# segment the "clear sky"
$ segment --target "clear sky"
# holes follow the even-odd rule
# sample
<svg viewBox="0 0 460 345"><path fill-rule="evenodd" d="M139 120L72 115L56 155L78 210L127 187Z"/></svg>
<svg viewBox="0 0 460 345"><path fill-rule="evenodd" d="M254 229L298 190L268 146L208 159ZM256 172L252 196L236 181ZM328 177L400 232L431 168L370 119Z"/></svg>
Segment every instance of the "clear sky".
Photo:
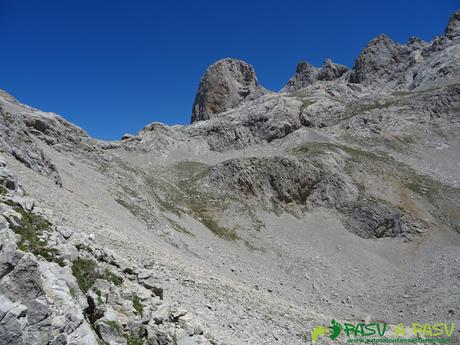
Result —
<svg viewBox="0 0 460 345"><path fill-rule="evenodd" d="M209 64L221 58L232 57L243 59L254 66L260 83L270 90L279 90L293 73L298 61L305 60L319 67L326 58L349 66L369 40L383 32L398 42L404 43L412 35L428 40L443 33L449 16L460 6L459 0L388 0L384 1L358 0L301 1L289 0L278 1L234 0L155 1L47 0L14 1L0 0L0 88L9 92L23 103L48 111L53 111L85 129L92 136L105 139L118 139L126 132L135 133L148 123L158 121L170 124L189 123L193 100L201 76Z"/></svg>

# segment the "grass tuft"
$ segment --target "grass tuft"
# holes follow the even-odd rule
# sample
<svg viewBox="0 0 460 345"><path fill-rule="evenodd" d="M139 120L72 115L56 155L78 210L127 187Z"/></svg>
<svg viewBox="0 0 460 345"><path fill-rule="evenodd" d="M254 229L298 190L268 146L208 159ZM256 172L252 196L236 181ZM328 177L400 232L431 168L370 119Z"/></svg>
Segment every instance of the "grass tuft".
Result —
<svg viewBox="0 0 460 345"><path fill-rule="evenodd" d="M238 240L239 238L235 230L224 227L218 224L211 214L211 209L216 209L223 210L229 199L222 195L217 195L212 193L204 192L197 187L199 181L208 176L211 168L207 165L202 163L190 161L184 161L176 164L172 169L171 174L177 179L177 183L173 184L153 176L146 177L146 183L152 195L163 210L173 213L180 217L182 212L188 212L194 217L200 219L201 223L218 236L227 240ZM178 224L175 227L175 222L170 220L176 230L187 233L192 234Z"/></svg>
<svg viewBox="0 0 460 345"><path fill-rule="evenodd" d="M144 309L141 301L137 295L138 294L133 294L132 299L133 306L136 311L136 313L140 315L141 316L143 316L143 311Z"/></svg>
<svg viewBox="0 0 460 345"><path fill-rule="evenodd" d="M182 233L189 235L193 237L195 236L192 232L188 230L184 227L182 226L174 220L168 217L166 217L168 221L169 221L173 228L175 230Z"/></svg>
<svg viewBox="0 0 460 345"><path fill-rule="evenodd" d="M109 269L105 269L103 274L100 277L100 279L103 279L109 281L113 283L117 286L121 286L123 282L123 279L119 276L115 274L111 271Z"/></svg>
<svg viewBox="0 0 460 345"><path fill-rule="evenodd" d="M25 210L19 205L10 201L4 202L12 207L17 212L21 214L21 218L13 217L14 221L8 219L10 227L20 237L17 243L18 248L23 251L30 252L35 255L41 257L50 262L54 262L58 264L62 267L65 265L63 259L58 257L58 253L57 249L48 247L46 237L48 232L51 231L51 226L49 222L39 215L33 213Z"/></svg>
<svg viewBox="0 0 460 345"><path fill-rule="evenodd" d="M142 215L143 211L142 208L137 205L133 203L122 200L117 198L115 201L122 206L132 213L135 217L136 216Z"/></svg>
<svg viewBox="0 0 460 345"><path fill-rule="evenodd" d="M98 278L97 267L97 263L93 260L84 259L78 258L72 262L72 272L75 277L80 288L85 293L93 286L95 282Z"/></svg>
<svg viewBox="0 0 460 345"><path fill-rule="evenodd" d="M122 278L112 272L108 269L106 269L101 273L98 268L97 262L89 259L78 258L72 262L72 273L76 278L79 286L82 291L86 293L89 289L93 286L97 279L101 279L113 282L116 286L120 286L124 280Z"/></svg>
<svg viewBox="0 0 460 345"><path fill-rule="evenodd" d="M215 234L220 237L226 240L234 241L240 239L240 238L234 229L227 228L218 224L218 223L209 213L205 208L198 206L191 206L191 207L195 214L199 217L202 224L204 225Z"/></svg>
<svg viewBox="0 0 460 345"><path fill-rule="evenodd" d="M8 192L7 188L2 185L0 185L0 195L6 195Z"/></svg>

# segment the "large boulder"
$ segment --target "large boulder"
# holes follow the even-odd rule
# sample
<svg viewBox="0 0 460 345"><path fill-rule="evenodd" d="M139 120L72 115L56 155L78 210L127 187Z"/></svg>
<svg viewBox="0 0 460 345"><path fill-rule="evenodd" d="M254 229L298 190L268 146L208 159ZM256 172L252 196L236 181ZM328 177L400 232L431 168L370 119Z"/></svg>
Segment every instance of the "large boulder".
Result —
<svg viewBox="0 0 460 345"><path fill-rule="evenodd" d="M255 72L251 65L241 60L227 58L218 61L209 67L202 78L193 105L191 122L207 120L227 110L237 107L241 102L258 98L267 92L264 88L260 86L257 80Z"/></svg>

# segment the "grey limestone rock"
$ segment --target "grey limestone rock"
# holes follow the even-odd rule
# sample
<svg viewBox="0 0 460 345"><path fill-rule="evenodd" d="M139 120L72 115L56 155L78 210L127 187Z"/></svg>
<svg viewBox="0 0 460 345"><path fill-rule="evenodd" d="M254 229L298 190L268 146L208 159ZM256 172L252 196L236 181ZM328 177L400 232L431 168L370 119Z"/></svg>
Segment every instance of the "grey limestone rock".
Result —
<svg viewBox="0 0 460 345"><path fill-rule="evenodd" d="M349 69L348 67L340 64L336 64L331 61L333 60L327 59L326 59L317 76L318 80L322 80L329 81L339 78L346 73Z"/></svg>
<svg viewBox="0 0 460 345"><path fill-rule="evenodd" d="M445 36L450 39L456 39L460 38L460 10L458 10L454 13L453 13L449 20L448 24L445 30Z"/></svg>
<svg viewBox="0 0 460 345"><path fill-rule="evenodd" d="M20 117L6 110L0 102L0 130L2 134L0 137L0 150L5 151L29 168L53 179L57 185L62 184L61 179L56 167L49 159L42 149L37 144L29 133L25 124ZM0 177L1 182L2 177Z"/></svg>
<svg viewBox="0 0 460 345"><path fill-rule="evenodd" d="M191 122L201 121L214 117L218 114L230 109L237 107L241 102L258 98L267 92L264 88L260 86L257 80L255 72L252 66L245 62L237 59L226 58L218 61L210 66L208 68L201 80L195 99L192 110L192 117Z"/></svg>
<svg viewBox="0 0 460 345"><path fill-rule="evenodd" d="M318 68L315 67L307 62L302 61L297 65L295 74L287 83L281 91L282 92L293 92L300 89L312 84L317 80Z"/></svg>
<svg viewBox="0 0 460 345"><path fill-rule="evenodd" d="M326 59L323 64L322 68L317 68L307 62L301 62L297 65L295 74L287 83L280 92L287 92L291 93L304 88L313 84L319 81L331 81L339 78L349 71L349 68L343 65L333 63L331 59Z"/></svg>
<svg viewBox="0 0 460 345"><path fill-rule="evenodd" d="M369 84L385 82L389 80L393 73L408 57L408 52L405 46L398 45L387 36L382 34L370 41L365 48L360 54L356 60L352 69L349 80L353 83L365 83Z"/></svg>

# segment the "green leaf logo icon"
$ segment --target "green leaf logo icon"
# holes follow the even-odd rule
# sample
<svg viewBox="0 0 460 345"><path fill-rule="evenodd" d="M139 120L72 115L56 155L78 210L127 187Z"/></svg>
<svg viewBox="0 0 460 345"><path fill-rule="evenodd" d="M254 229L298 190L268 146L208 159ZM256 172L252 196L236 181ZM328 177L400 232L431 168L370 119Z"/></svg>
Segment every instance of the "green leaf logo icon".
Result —
<svg viewBox="0 0 460 345"><path fill-rule="evenodd" d="M342 327L339 323L334 320L331 321L331 325L329 328L331 332L331 333L329 337L334 340L340 335L342 328Z"/></svg>

